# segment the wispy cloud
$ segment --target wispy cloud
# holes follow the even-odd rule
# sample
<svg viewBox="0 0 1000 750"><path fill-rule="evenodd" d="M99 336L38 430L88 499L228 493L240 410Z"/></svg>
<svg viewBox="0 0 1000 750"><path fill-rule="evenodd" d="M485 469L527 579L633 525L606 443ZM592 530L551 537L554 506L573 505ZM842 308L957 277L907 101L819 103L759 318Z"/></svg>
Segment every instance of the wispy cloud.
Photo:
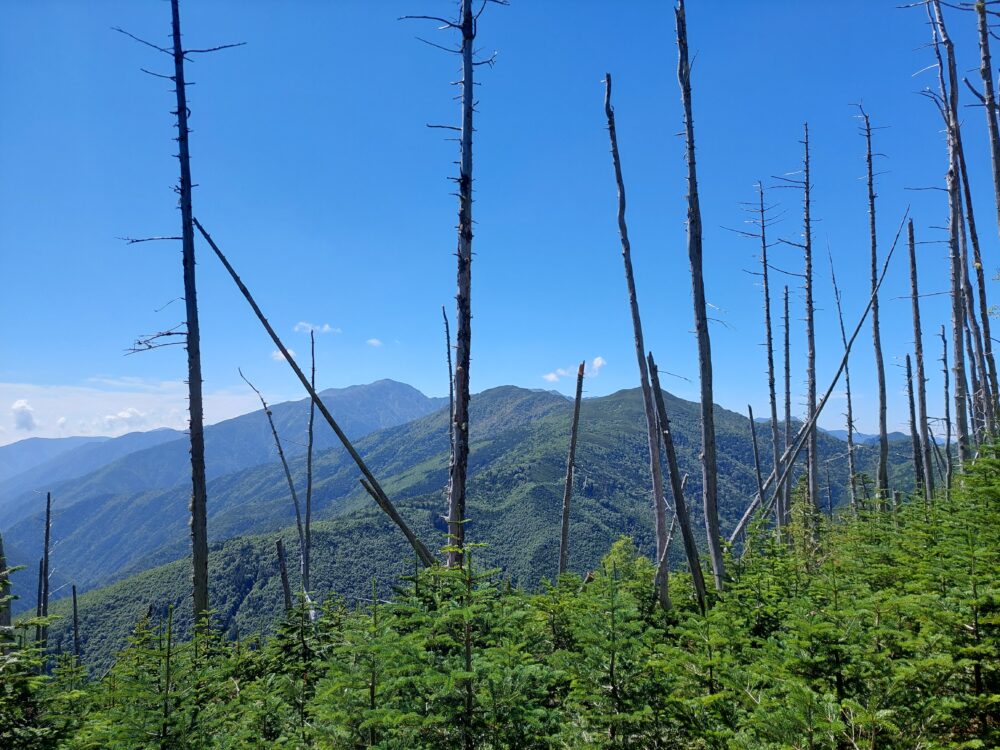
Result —
<svg viewBox="0 0 1000 750"><path fill-rule="evenodd" d="M578 368L574 367L572 368L558 368L542 375L543 380L552 383L558 382L563 378L576 377ZM585 373L586 377L596 377L607 362L602 356L596 356L586 368Z"/></svg>
<svg viewBox="0 0 1000 750"><path fill-rule="evenodd" d="M383 346L383 342L377 338L370 338L365 342L370 346L377 348Z"/></svg>
<svg viewBox="0 0 1000 750"><path fill-rule="evenodd" d="M285 361L286 358L282 352L278 350L274 350L271 354L271 359L278 362ZM296 356L296 352L292 349L287 349L288 352L294 360Z"/></svg>
<svg viewBox="0 0 1000 750"><path fill-rule="evenodd" d="M588 377L594 377L598 376L600 371L608 362L601 356L596 356L592 361L586 372Z"/></svg>
<svg viewBox="0 0 1000 750"><path fill-rule="evenodd" d="M26 399L18 399L12 404L11 409L13 416L15 429L30 432L35 430L38 426L34 416L34 410Z"/></svg>
<svg viewBox="0 0 1000 750"><path fill-rule="evenodd" d="M294 332L313 332L321 334L331 333L338 334L342 333L342 329L338 327L332 327L329 323L315 324L304 321L299 321L294 327Z"/></svg>

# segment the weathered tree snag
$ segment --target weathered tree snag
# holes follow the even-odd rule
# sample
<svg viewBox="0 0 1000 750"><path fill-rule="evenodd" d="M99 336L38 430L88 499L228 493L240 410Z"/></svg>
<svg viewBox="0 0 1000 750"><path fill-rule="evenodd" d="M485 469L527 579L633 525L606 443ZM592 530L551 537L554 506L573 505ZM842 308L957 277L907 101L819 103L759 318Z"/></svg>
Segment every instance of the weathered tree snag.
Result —
<svg viewBox="0 0 1000 750"><path fill-rule="evenodd" d="M914 470L918 490L923 494L923 484L925 480L924 455L920 439L915 403L913 378L910 354L907 354L905 359L908 401L910 422L910 429L912 445Z"/></svg>
<svg viewBox="0 0 1000 750"><path fill-rule="evenodd" d="M315 403L310 400L310 411L307 432L305 512L304 529L304 541L302 561L302 582L303 588L308 598L310 590L311 528L313 481L313 464ZM315 390L316 386L315 330L310 330L311 375L310 380L311 387Z"/></svg>
<svg viewBox="0 0 1000 750"><path fill-rule="evenodd" d="M684 114L688 192L687 199L687 246L691 273L695 328L698 347L702 438L703 511L715 586L717 590L723 590L725 575L717 497L717 468L711 348L704 285L702 262L702 226L696 168L694 130L692 111L691 68L689 61L685 6L684 0L678 0L675 12L678 52L677 72Z"/></svg>
<svg viewBox="0 0 1000 750"><path fill-rule="evenodd" d="M953 58L953 47L944 24L939 0L931 0L928 10L928 15L933 9L932 24L932 43L938 63L941 111L944 117L947 131L948 158L947 187L949 207L949 253L951 268L952 336L954 367L955 428L959 462L963 463L971 458L971 451L967 410L966 376L963 334L965 311L963 284L964 277L960 247L961 226L960 222L961 202L959 187L960 177L956 137L958 104L954 70L952 66L946 67L938 46L943 43L950 52L949 59ZM950 80L946 83L945 78L946 72Z"/></svg>
<svg viewBox="0 0 1000 750"><path fill-rule="evenodd" d="M416 536L399 514L371 471L321 399L314 388L274 330L249 291L218 246L195 217L193 223L214 252L227 271L290 368L291 368L311 398L316 408L330 426L361 472L367 483L366 490L375 498L378 505L385 511L404 534L424 565L429 567L434 564L434 558L424 544Z"/></svg>
<svg viewBox="0 0 1000 750"><path fill-rule="evenodd" d="M960 198L959 206L960 252L962 267L962 287L966 314L967 348L969 360L972 364L969 375L975 384L970 395L978 413L978 424L973 420L973 431L977 438L977 443L981 442L984 434L993 432L994 419L992 406L993 399L989 383L989 375L982 330L977 319L975 298L968 271L969 261L969 241L966 231L966 215ZM963 161L960 136L960 126L956 130L956 140L960 171L964 183ZM974 243L978 248L978 240L973 223L969 223L968 227Z"/></svg>
<svg viewBox="0 0 1000 750"><path fill-rule="evenodd" d="M849 501L852 512L857 511L857 502L855 488L856 467L855 462L854 428L852 394L850 382L849 360L844 369L846 401L847 451L849 483ZM842 342L846 350L847 339L843 316L841 292L837 284L832 253L828 253L829 257L831 276Z"/></svg>
<svg viewBox="0 0 1000 750"><path fill-rule="evenodd" d="M8 598L10 595L10 586L9 577L4 550L2 534L0 537L0 628L11 628L11 605Z"/></svg>
<svg viewBox="0 0 1000 750"><path fill-rule="evenodd" d="M964 329L966 349L966 353L972 364L968 371L971 388L967 391L969 408L969 414L971 429L971 435L975 444L980 444L984 438L986 430L986 418L984 404L984 394L982 382L979 378L980 374L977 355L970 325L970 318L967 316L964 322ZM966 296L966 309L968 310L968 296Z"/></svg>
<svg viewBox="0 0 1000 750"><path fill-rule="evenodd" d="M934 483L926 398L926 377L925 373L922 340L922 327L920 313L917 266L913 223L912 218L908 223L908 243L910 268L911 300L915 350L916 380L915 386L917 409L918 430L923 459L924 474L922 484L925 500L929 503L933 496Z"/></svg>
<svg viewBox="0 0 1000 750"><path fill-rule="evenodd" d="M455 397L453 428L455 444L449 474L448 528L450 545L455 548L448 553L448 565L462 565L465 534L466 487L469 449L470 354L471 334L471 275L473 227L472 211L473 175L472 148L474 103L473 58L476 27L472 6L474 0L461 0L461 51L463 76L461 86L462 120L460 137L459 202L457 264Z"/></svg>
<svg viewBox="0 0 1000 750"><path fill-rule="evenodd" d="M278 561L280 578L281 582L284 600L284 607L286 612L290 611L292 607L292 602L290 586L287 571L286 557L283 542L279 537L275 543Z"/></svg>
<svg viewBox="0 0 1000 750"><path fill-rule="evenodd" d="M758 495L763 497L763 485L757 436L752 407L749 403L748 405L748 412L750 425L752 444L752 450L754 462L755 475L757 486Z"/></svg>
<svg viewBox="0 0 1000 750"><path fill-rule="evenodd" d="M783 292L784 342L784 447L786 451L791 445L791 389L790 342L789 287L785 284ZM780 504L777 508L776 518L779 526L787 523L789 499L791 495L791 473L789 473L778 500Z"/></svg>
<svg viewBox="0 0 1000 750"><path fill-rule="evenodd" d="M780 463L783 467L781 475L777 476L773 473L764 481L763 488L766 492L773 482L779 488L787 479L792 469L795 459L806 443L810 430L814 429L818 417L831 395L848 361L851 349L872 308L873 300L884 281L888 268L909 212L908 207L885 260L874 290L862 315L846 345L841 362L830 384L819 401L815 414L802 425L793 443L783 454ZM730 544L742 535L756 510L760 505L756 496L729 537ZM778 494L776 489L765 507L765 514L770 512Z"/></svg>
<svg viewBox="0 0 1000 750"><path fill-rule="evenodd" d="M652 502L658 559L663 555L667 534L666 513L656 414L645 356L644 342L631 258L631 251L626 220L626 196L617 141L614 110L611 103L612 80L610 74L606 74L605 108L618 195L618 207L617 216L634 337L646 423L650 470L652 482ZM659 589L661 603L668 602L666 588Z"/></svg>
<svg viewBox="0 0 1000 750"><path fill-rule="evenodd" d="M884 360L882 350L878 299L876 294L872 308L872 335L878 387L879 458L877 472L877 486L881 501L886 502L890 499L888 477L888 449L886 391ZM864 123L863 132L866 143L867 186L871 259L871 288L875 290L878 274L876 223L872 138L872 132L869 115L859 106Z"/></svg>
<svg viewBox="0 0 1000 750"><path fill-rule="evenodd" d="M975 3L979 43L981 56L980 74L983 82L983 93L981 97L986 115L992 162L992 172L995 194L997 227L1000 232L1000 125L998 125L998 106L995 93L989 37L990 33L987 21L986 2L980 0Z"/></svg>
<svg viewBox="0 0 1000 750"><path fill-rule="evenodd" d="M814 302L813 290L812 234L811 227L811 185L810 148L808 122L803 125L804 132L803 189L804 196L803 200L804 212L803 220L804 282L806 317L807 369L807 418L811 418L816 409L816 366ZM817 435L814 427L808 438L807 447L807 484L810 501L818 511L821 507L819 489L819 464Z"/></svg>
<svg viewBox="0 0 1000 750"><path fill-rule="evenodd" d="M953 464L951 443L952 437L952 425L950 416L949 389L948 347L944 325L941 325L940 336L942 343L942 361L944 396L944 418L946 431L945 436L945 445L946 465L945 480L946 496L949 500L953 475Z"/></svg>
<svg viewBox="0 0 1000 750"><path fill-rule="evenodd" d="M579 419L585 368L585 360L579 365L572 422L571 427L570 443L562 508L558 571L560 575L567 571L568 559L569 531L569 516L575 469L575 459L577 443Z"/></svg>
<svg viewBox="0 0 1000 750"><path fill-rule="evenodd" d="M652 353L648 353L648 364L657 411L657 420L664 446L675 509L675 517L681 528L682 539L692 580L700 610L705 613L707 605L707 592L700 561L699 553L684 495L684 488L686 481L686 475L682 477L679 470L669 417L666 408L655 362ZM669 539L673 534L667 534Z"/></svg>
<svg viewBox="0 0 1000 750"><path fill-rule="evenodd" d="M44 565L45 563L44 558L40 558L38 568L36 607L36 618L42 618L42 607L44 584L43 584L45 573ZM42 640L42 627L40 621L35 628L35 637L34 639L36 644L41 644Z"/></svg>
<svg viewBox="0 0 1000 750"><path fill-rule="evenodd" d="M51 513L51 493L47 493L46 504L43 555L42 584L40 611L43 618L48 617L48 607L50 595L50 565ZM48 627L46 623L41 630L41 643L43 651L47 645Z"/></svg>
<svg viewBox="0 0 1000 750"><path fill-rule="evenodd" d="M73 635L73 651L76 663L79 665L81 656L79 623L78 610L77 589L76 585L72 585L72 613Z"/></svg>
<svg viewBox="0 0 1000 750"><path fill-rule="evenodd" d="M448 420L449 428L449 438L451 451L454 452L454 424L453 420L454 408L454 381L452 361L452 347L450 333L449 323L445 307L442 304L442 312L446 342L446 351L449 381L449 416Z"/></svg>

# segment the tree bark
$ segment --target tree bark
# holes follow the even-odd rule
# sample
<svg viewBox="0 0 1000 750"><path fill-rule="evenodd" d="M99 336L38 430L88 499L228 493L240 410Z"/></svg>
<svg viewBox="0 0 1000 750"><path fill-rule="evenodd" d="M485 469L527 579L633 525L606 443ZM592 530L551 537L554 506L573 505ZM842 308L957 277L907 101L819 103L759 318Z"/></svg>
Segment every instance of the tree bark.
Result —
<svg viewBox="0 0 1000 750"><path fill-rule="evenodd" d="M560 575L567 572L569 541L569 517L574 478L579 419L585 368L585 360L579 364L573 415L571 428L570 443L562 508L558 571Z"/></svg>
<svg viewBox="0 0 1000 750"><path fill-rule="evenodd" d="M449 390L449 417L448 419L450 448L453 454L455 445L453 415L454 417L454 381L452 359L452 349L448 317L447 316L445 306L442 305L442 313L444 324L444 329L446 340L446 354L448 370Z"/></svg>
<svg viewBox="0 0 1000 750"><path fill-rule="evenodd" d="M691 273L695 328L698 346L702 443L701 462L702 466L703 507L709 551L716 589L721 591L724 586L725 573L717 501L717 468L711 348L703 276L702 226L696 168L694 130L692 111L691 67L689 62L686 17L684 0L678 0L675 12L678 52L677 72L684 114L688 189L687 202L687 246Z"/></svg>
<svg viewBox="0 0 1000 750"><path fill-rule="evenodd" d="M626 197L617 139L614 110L611 103L612 80L610 74L606 74L605 108L618 195L618 207L617 216L628 294L646 423L650 470L652 482L652 502L656 543L656 556L659 561L665 548L668 531L667 527L663 481L659 448L657 420L645 355L644 342L631 258L631 250L626 219ZM669 602L666 587L657 587L660 601L665 607Z"/></svg>
<svg viewBox="0 0 1000 750"><path fill-rule="evenodd" d="M980 72L984 87L984 91L982 99L986 115L990 146L992 166L992 172L995 194L997 227L1000 232L1000 125L998 125L998 106L995 93L989 37L990 33L987 21L986 3L980 0L975 5L981 59Z"/></svg>
<svg viewBox="0 0 1000 750"><path fill-rule="evenodd" d="M934 485L926 397L926 379L923 354L921 317L920 312L917 265L913 224L912 218L908 223L908 241L910 272L912 318L913 322L916 374L915 388L919 437L923 459L924 474L922 480L922 489L926 501L930 502L933 496Z"/></svg>
<svg viewBox="0 0 1000 750"><path fill-rule="evenodd" d="M648 353L648 364L657 411L659 429L663 440L672 492L674 498L675 516L681 528L681 534L690 573L699 607L702 613L706 612L707 602L707 593L697 545L684 495L684 478L680 473L669 420L655 362L652 353Z"/></svg>
<svg viewBox="0 0 1000 750"><path fill-rule="evenodd" d="M849 483L849 501L852 512L857 512L857 501L855 487L856 468L855 463L854 427L852 393L850 382L849 360L845 365L844 371L845 379L847 441L847 452ZM832 252L829 257L832 282L842 342L846 351L847 339L843 315L841 293L836 280Z"/></svg>
<svg viewBox="0 0 1000 750"><path fill-rule="evenodd" d="M748 405L748 411L750 426L756 483L758 496L763 497L763 484L757 436L752 407L749 403Z"/></svg>
<svg viewBox="0 0 1000 750"><path fill-rule="evenodd" d="M803 125L804 133L803 187L804 193L803 243L804 259L807 361L807 418L811 418L816 410L816 364L812 250L810 145L808 123ZM815 426L808 436L807 447L807 486L810 501L818 511L821 507L819 488L819 464L817 436Z"/></svg>
<svg viewBox="0 0 1000 750"><path fill-rule="evenodd" d="M926 475L924 467L924 457L919 434L918 422L916 412L912 368L910 355L908 353L905 358L906 368L907 389L910 423L910 431L912 444L914 471L918 490L922 491L923 479Z"/></svg>
<svg viewBox="0 0 1000 750"><path fill-rule="evenodd" d="M791 444L792 435L791 430L791 389L790 344L789 288L786 284L783 291L784 334L784 449L787 451ZM791 494L791 474L790 471L778 500L780 504L776 516L778 525L786 525L788 518L788 507Z"/></svg>
<svg viewBox="0 0 1000 750"><path fill-rule="evenodd" d="M455 370L453 429L455 443L449 474L448 528L449 544L453 549L448 553L448 565L462 565L465 534L466 489L469 448L470 354L471 336L471 276L473 225L472 211L473 175L472 149L474 104L473 57L476 28L471 0L461 0L461 51L463 76L461 85L462 119L460 140L459 199L457 265L456 363Z"/></svg>
<svg viewBox="0 0 1000 750"><path fill-rule="evenodd" d="M286 557L283 543L281 539L277 539L275 543L278 561L280 578L281 582L284 601L284 607L286 612L290 611L292 607L291 591L287 571Z"/></svg>
<svg viewBox="0 0 1000 750"><path fill-rule="evenodd" d="M189 110L186 98L186 86L178 0L171 0L174 78L176 97L176 125L178 133L180 176L178 191L182 222L182 249L188 377L190 451L192 474L192 492L190 505L193 573L193 607L196 621L205 621L209 610L208 587L207 492L206 482L199 317L198 313L195 268L195 258L188 120Z"/></svg>
<svg viewBox="0 0 1000 750"><path fill-rule="evenodd" d="M428 567L434 565L434 558L424 544L416 536L400 515L369 468L334 418L274 330L249 291L218 246L197 219L193 218L193 223L226 269L286 362L293 371L309 395L316 408L327 422L351 457L367 482L366 489L406 537L423 564Z"/></svg>
<svg viewBox="0 0 1000 750"><path fill-rule="evenodd" d="M45 562L44 558L40 558L38 568L36 607L36 618L42 618L42 605L44 584L43 584L45 572L44 567ZM41 644L42 640L42 627L40 622L36 625L35 632L35 644Z"/></svg>

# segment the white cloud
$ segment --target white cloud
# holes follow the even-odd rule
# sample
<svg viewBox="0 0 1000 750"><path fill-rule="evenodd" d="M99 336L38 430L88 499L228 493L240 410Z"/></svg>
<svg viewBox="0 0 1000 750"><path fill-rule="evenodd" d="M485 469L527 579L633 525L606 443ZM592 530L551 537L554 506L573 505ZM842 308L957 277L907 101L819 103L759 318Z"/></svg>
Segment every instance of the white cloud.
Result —
<svg viewBox="0 0 1000 750"><path fill-rule="evenodd" d="M271 359L278 362L285 361L286 358L282 352L278 350L274 350L271 354ZM287 350L293 359L296 357L296 352L292 349L287 349Z"/></svg>
<svg viewBox="0 0 1000 750"><path fill-rule="evenodd" d="M293 330L296 332L313 332L322 334L329 333L339 334L342 333L342 329L338 327L334 328L328 323L318 324L314 324L304 321L300 321L295 325Z"/></svg>
<svg viewBox="0 0 1000 750"><path fill-rule="evenodd" d="M376 338L372 338L365 341L369 346L376 347L380 347L384 344L380 339Z"/></svg>
<svg viewBox="0 0 1000 750"><path fill-rule="evenodd" d="M60 431L64 430L67 423L67 418L64 416L58 419L56 423L57 427Z"/></svg>
<svg viewBox="0 0 1000 750"><path fill-rule="evenodd" d="M109 414L104 416L104 423L106 428L110 431L115 432L126 429L132 431L137 429L145 424L146 416L136 408L129 407L114 414Z"/></svg>
<svg viewBox="0 0 1000 750"><path fill-rule="evenodd" d="M561 379L570 377L575 378L578 372L578 366L571 368L558 368L541 376L544 380L551 383L556 383ZM606 365L606 360L600 356L595 357L587 368L585 373L587 377L596 377L599 373L600 369Z"/></svg>
<svg viewBox="0 0 1000 750"><path fill-rule="evenodd" d="M26 399L18 399L12 404L11 408L14 418L14 423L15 429L31 432L35 430L38 426L34 416L34 410Z"/></svg>
<svg viewBox="0 0 1000 750"><path fill-rule="evenodd" d="M600 371L608 362L601 356L598 356L593 359L587 374L590 377L594 377L598 376Z"/></svg>
<svg viewBox="0 0 1000 750"><path fill-rule="evenodd" d="M542 378L548 382L552 382L553 383L559 381L559 376L555 372L551 372L543 375L542 374Z"/></svg>

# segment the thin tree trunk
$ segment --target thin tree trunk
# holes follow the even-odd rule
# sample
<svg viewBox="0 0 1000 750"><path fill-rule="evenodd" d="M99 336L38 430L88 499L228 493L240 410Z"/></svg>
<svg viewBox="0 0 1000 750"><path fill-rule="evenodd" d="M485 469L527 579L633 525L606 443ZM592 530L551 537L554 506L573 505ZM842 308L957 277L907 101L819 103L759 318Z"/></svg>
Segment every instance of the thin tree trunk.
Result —
<svg viewBox="0 0 1000 750"><path fill-rule="evenodd" d="M303 556L302 565L303 589L308 597L310 589L311 535L312 500L313 490L313 460L314 438L315 406L314 402L310 401L310 411L307 432L305 512ZM311 373L310 380L311 387L315 390L316 386L315 331L310 330ZM310 611L311 618L314 613Z"/></svg>
<svg viewBox="0 0 1000 750"><path fill-rule="evenodd" d="M971 458L967 412L966 376L963 334L965 311L963 288L964 277L960 247L960 226L961 201L959 189L960 173L957 152L956 134L957 104L956 76L953 66L946 67L940 52L939 41L945 45L949 59L953 59L953 47L944 25L943 17L938 0L933 0L927 14L933 9L932 28L932 42L938 63L940 92L947 129L948 156L947 189L949 205L949 252L951 268L952 336L954 366L955 428L959 462L963 463ZM946 71L950 82L945 82Z"/></svg>
<svg viewBox="0 0 1000 750"><path fill-rule="evenodd" d="M579 364L573 415L571 428L570 443L562 508L558 571L560 575L567 572L569 541L569 517L575 469L575 459L577 443L580 410L585 367L585 360Z"/></svg>
<svg viewBox="0 0 1000 750"><path fill-rule="evenodd" d="M42 618L42 611L43 591L44 587L43 583L45 574L44 567L44 558L39 559L37 586L36 611L36 618ZM42 640L42 627L40 622L36 625L35 632L35 639L36 644L41 644Z"/></svg>
<svg viewBox="0 0 1000 750"><path fill-rule="evenodd" d="M1000 232L1000 125L998 125L998 106L995 94L990 46L986 4L980 0L975 5L981 60L980 73L984 87L982 99L986 116L991 150L992 172L995 194L997 227Z"/></svg>
<svg viewBox="0 0 1000 750"><path fill-rule="evenodd" d="M190 166L188 115L184 62L184 51L182 46L178 0L171 0L174 78L176 97L176 123L178 134L180 181L178 189L182 223L182 248L188 378L190 451L192 472L191 525L193 576L193 607L196 621L204 621L209 610L208 587L208 548L206 511L207 497L203 421L202 382L200 348L200 330L198 313L195 270L195 255L192 204L192 180Z"/></svg>
<svg viewBox="0 0 1000 750"><path fill-rule="evenodd" d="M765 331L768 375L768 381L772 447L773 468L776 473L781 470L778 463L781 451L778 422L773 339L769 277L768 251L766 229L766 210L763 184L758 182L762 278L764 305ZM780 511L784 504L783 497L779 497L777 504L779 511L776 516L779 527L783 522Z"/></svg>
<svg viewBox="0 0 1000 750"><path fill-rule="evenodd" d="M786 284L783 291L784 333L784 449L787 451L791 444L792 435L791 430L791 378L790 355L790 324L789 301L789 288ZM784 525L788 519L788 508L791 495L791 474L790 471L779 498L780 506L777 515L779 525Z"/></svg>
<svg viewBox="0 0 1000 750"><path fill-rule="evenodd" d="M758 443L755 423L752 408L748 403L748 411L750 426L756 483L757 483L757 493L759 497L763 497L763 481L762 477Z"/></svg>
<svg viewBox="0 0 1000 750"><path fill-rule="evenodd" d="M51 493L47 493L44 536L41 612L43 618L48 617L48 607L50 595L50 569L51 509ZM43 650L47 645L48 631L48 624L43 624L41 632L41 642Z"/></svg>
<svg viewBox="0 0 1000 750"><path fill-rule="evenodd" d="M884 359L882 351L878 299L876 294L872 309L872 331L878 390L879 457L877 472L877 483L880 499L886 502L890 501L888 475L888 450L886 390ZM861 112L864 123L864 135L866 144L867 187L871 257L871 286L874 291L876 286L878 273L876 219L872 140L870 118L862 107Z"/></svg>
<svg viewBox="0 0 1000 750"><path fill-rule="evenodd" d="M610 74L606 74L605 111L607 117L610 142L618 194L618 208L617 215L628 294L646 423L650 470L652 482L652 501L656 542L657 560L661 557L665 548L667 533L665 502L656 414L645 355L644 342L631 258L631 250L626 221L626 197L618 146L614 110L611 103L612 80ZM657 587L661 604L667 606L669 601L665 587Z"/></svg>
<svg viewBox="0 0 1000 750"><path fill-rule="evenodd" d="M953 475L953 465L951 441L952 437L952 426L950 414L948 348L944 325L942 324L940 334L942 345L942 361L944 396L944 417L946 430L945 437L946 472L945 477L946 496L949 500Z"/></svg>
<svg viewBox="0 0 1000 750"><path fill-rule="evenodd" d="M849 499L851 511L856 513L857 507L857 501L855 487L856 468L855 463L854 427L852 393L850 382L849 360L844 367L846 400L847 454L849 481ZM832 254L829 253L831 276L842 342L845 349L847 345L847 339L843 316L841 294L836 279Z"/></svg>
<svg viewBox="0 0 1000 750"><path fill-rule="evenodd" d="M462 119L460 142L459 201L457 262L456 331L455 402L453 418L454 447L449 475L448 529L449 543L453 549L448 553L448 565L462 565L465 537L466 486L469 450L470 353L471 337L471 292L473 176L472 148L474 103L473 58L476 24L473 13L473 0L462 0L461 11L461 51L463 76L461 85Z"/></svg>
<svg viewBox="0 0 1000 750"><path fill-rule="evenodd" d="M316 408L327 422L351 457L367 482L366 490L374 497L377 503L400 529L411 545L423 564L428 567L434 564L434 558L426 546L416 536L400 515L369 468L323 402L270 324L248 289L213 239L195 217L193 223L208 243L235 283L286 362L294 372L312 400Z"/></svg>
<svg viewBox="0 0 1000 750"><path fill-rule="evenodd" d="M284 602L285 612L291 611L292 606L292 602L290 586L287 571L286 557L283 543L281 539L277 539L275 543Z"/></svg>
<svg viewBox="0 0 1000 750"><path fill-rule="evenodd" d="M926 377L925 373L922 340L922 329L919 300L918 279L913 223L912 218L908 223L908 242L910 267L911 301L915 349L917 414L919 438L922 450L924 473L922 484L925 500L929 503L933 496L934 485L926 397Z"/></svg>
<svg viewBox="0 0 1000 750"><path fill-rule="evenodd" d="M816 364L812 250L810 145L808 123L804 123L804 134L803 186L804 194L803 242L804 256L804 282L806 317L807 371L807 418L811 418L816 410ZM817 436L815 427L808 436L807 449L807 484L809 500L818 511L821 507L819 488L819 463Z"/></svg>
<svg viewBox="0 0 1000 750"><path fill-rule="evenodd" d="M910 421L910 431L912 444L914 471L917 489L922 490L923 477L925 477L924 456L920 441L915 404L912 368L910 355L906 354L906 368L907 390Z"/></svg>
<svg viewBox="0 0 1000 750"><path fill-rule="evenodd" d="M2 535L0 535L0 628L11 628L11 602L9 601L10 591L10 583L6 560L4 551Z"/></svg>
<svg viewBox="0 0 1000 750"><path fill-rule="evenodd" d="M993 419L991 405L993 401L989 386L989 377L982 332L977 318L975 299L968 270L969 262L969 242L966 232L966 217L963 204L959 202L960 252L963 276L962 281L966 318L968 353L971 362L970 375L975 385L972 391L973 400L979 413L979 426L973 430L977 437L977 442L981 442L985 433L992 432ZM961 140L957 139L960 169L961 172ZM970 234L974 229L973 225L969 224ZM956 132L960 134L960 127Z"/></svg>
<svg viewBox="0 0 1000 750"><path fill-rule="evenodd" d="M72 585L72 607L74 656L76 663L79 664L81 656L80 637L78 610L77 589L76 585Z"/></svg>
<svg viewBox="0 0 1000 750"><path fill-rule="evenodd" d="M703 276L702 226L696 168L694 130L692 111L691 68L689 61L686 19L684 0L679 0L675 10L678 51L678 76L684 113L688 191L687 200L687 245L691 273L695 328L698 347L702 438L703 511L705 519L708 547L716 590L723 590L725 575L717 497L717 468L711 348Z"/></svg>
<svg viewBox="0 0 1000 750"><path fill-rule="evenodd" d="M442 304L442 313L444 324L444 328L446 339L446 351L449 381L449 416L448 420L449 428L449 438L451 451L454 452L455 442L453 426L454 408L454 382L452 360L452 348L449 323L445 308Z"/></svg>
<svg viewBox="0 0 1000 750"><path fill-rule="evenodd" d="M680 473L668 415L656 365L651 352L648 354L648 363L657 410L659 426L664 445L671 487L674 498L675 516L681 528L681 533L689 568L699 607L702 613L706 612L707 602L707 592L698 549L684 495L684 487L686 476L682 477Z"/></svg>

